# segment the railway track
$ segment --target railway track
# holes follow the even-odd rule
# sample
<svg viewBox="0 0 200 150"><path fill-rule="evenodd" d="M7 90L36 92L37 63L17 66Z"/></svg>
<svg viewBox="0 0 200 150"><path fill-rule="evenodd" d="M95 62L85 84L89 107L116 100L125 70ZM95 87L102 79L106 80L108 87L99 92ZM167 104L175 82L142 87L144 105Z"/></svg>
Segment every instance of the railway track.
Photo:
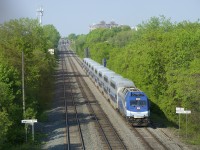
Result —
<svg viewBox="0 0 200 150"><path fill-rule="evenodd" d="M85 149L85 145L84 142L81 128L78 114L76 106L76 102L73 95L75 86L69 70L67 67L66 63L67 63L65 58L66 50L66 46L65 48L63 45L62 50L60 53L61 57L62 69L63 87L64 91L63 90L64 95L65 115L66 137L66 149L70 150L71 149Z"/></svg>
<svg viewBox="0 0 200 150"><path fill-rule="evenodd" d="M136 135L141 141L146 148L152 150L166 150L170 149L168 148L153 134L147 129L149 128L144 127L146 128L142 127L141 128L139 127L132 127L132 129Z"/></svg>
<svg viewBox="0 0 200 150"><path fill-rule="evenodd" d="M102 140L102 142L104 149L126 149L126 148L123 142L120 138L116 131L109 120L106 115L101 108L96 99L94 95L91 91L90 89L83 78L83 76L78 76L79 72L78 74L78 70L74 62L73 58L77 59L78 58L74 57L74 54L72 54L71 57L68 57L69 61L70 64L74 73L77 74L76 76L75 74L76 80L77 84L78 82L79 87L87 105L91 115L93 119L96 123L96 127ZM80 61L79 62L80 64Z"/></svg>

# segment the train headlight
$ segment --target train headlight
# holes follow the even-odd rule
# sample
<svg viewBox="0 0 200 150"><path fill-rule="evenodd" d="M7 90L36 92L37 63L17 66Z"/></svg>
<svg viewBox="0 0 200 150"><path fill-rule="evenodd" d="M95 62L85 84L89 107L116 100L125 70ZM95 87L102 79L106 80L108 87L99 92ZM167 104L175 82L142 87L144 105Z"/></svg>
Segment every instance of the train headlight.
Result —
<svg viewBox="0 0 200 150"><path fill-rule="evenodd" d="M137 107L138 110L140 110L140 107Z"/></svg>

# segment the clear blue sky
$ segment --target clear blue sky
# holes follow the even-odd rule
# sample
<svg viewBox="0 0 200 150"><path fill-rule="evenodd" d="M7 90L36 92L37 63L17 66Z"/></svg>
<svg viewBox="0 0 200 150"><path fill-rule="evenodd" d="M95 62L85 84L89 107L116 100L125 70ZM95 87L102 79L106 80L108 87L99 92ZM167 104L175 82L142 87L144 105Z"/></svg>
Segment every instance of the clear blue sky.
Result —
<svg viewBox="0 0 200 150"><path fill-rule="evenodd" d="M103 20L107 22L114 21L119 24L128 25L132 27L137 25L149 19L154 16L158 17L163 14L167 18L171 18L171 22L180 22L186 20L193 22L197 21L200 17L200 0L0 0L0 23L7 21L12 18L19 18L23 17L36 18L36 9L42 5L44 10L43 25L48 24L52 24L55 26L62 36L66 36L72 33L79 34L87 34L89 31L89 25L92 25L94 23L98 23Z"/></svg>

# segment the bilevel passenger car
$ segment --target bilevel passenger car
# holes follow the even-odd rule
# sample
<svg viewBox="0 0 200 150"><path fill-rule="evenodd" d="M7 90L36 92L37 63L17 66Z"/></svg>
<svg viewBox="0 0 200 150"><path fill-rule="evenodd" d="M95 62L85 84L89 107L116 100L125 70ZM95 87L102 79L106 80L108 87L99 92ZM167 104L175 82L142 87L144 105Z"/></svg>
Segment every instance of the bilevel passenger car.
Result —
<svg viewBox="0 0 200 150"><path fill-rule="evenodd" d="M102 85L101 83L102 81L102 72L110 71L109 70L109 69L103 66L101 67L96 67L95 70L95 76L94 74L95 78L95 83L98 88L100 87L101 89Z"/></svg>
<svg viewBox="0 0 200 150"><path fill-rule="evenodd" d="M111 92L110 88L111 88L110 84L110 80L113 78L121 78L123 77L115 73L114 74L109 72L105 72L105 74L103 76L103 92L105 93L105 97L109 100L110 100L110 90Z"/></svg>
<svg viewBox="0 0 200 150"><path fill-rule="evenodd" d="M116 73L108 69L107 71L103 70L99 70L98 79L99 77L99 84L98 82L99 89L103 94L104 91L104 81L105 83L104 79L104 75L109 74L111 75Z"/></svg>
<svg viewBox="0 0 200 150"><path fill-rule="evenodd" d="M128 79L124 78L118 74L112 71L89 58L84 58L83 61L83 68L95 84L107 99L109 100L111 105L116 109L131 123L136 126L146 126L149 124L150 110L150 102L148 98L145 94L145 93L138 89L133 82Z"/></svg>

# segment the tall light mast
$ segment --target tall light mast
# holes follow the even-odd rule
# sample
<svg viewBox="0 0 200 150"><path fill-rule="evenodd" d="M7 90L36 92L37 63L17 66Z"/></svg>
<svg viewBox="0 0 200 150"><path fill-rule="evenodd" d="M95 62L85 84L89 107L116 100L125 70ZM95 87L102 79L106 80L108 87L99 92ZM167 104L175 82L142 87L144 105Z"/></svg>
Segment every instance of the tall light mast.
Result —
<svg viewBox="0 0 200 150"><path fill-rule="evenodd" d="M37 8L37 13L38 19L40 24L42 25L42 18L44 11L42 7L42 5L38 10Z"/></svg>

